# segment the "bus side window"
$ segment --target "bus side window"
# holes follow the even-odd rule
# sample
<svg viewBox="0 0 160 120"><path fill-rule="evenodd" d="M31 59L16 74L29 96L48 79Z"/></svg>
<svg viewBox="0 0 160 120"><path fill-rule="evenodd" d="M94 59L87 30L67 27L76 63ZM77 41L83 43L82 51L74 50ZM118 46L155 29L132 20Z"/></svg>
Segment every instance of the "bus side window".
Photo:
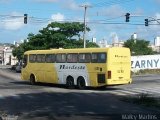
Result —
<svg viewBox="0 0 160 120"><path fill-rule="evenodd" d="M89 53L80 53L79 56L79 62L82 63L90 63L91 61L91 54Z"/></svg>
<svg viewBox="0 0 160 120"><path fill-rule="evenodd" d="M40 63L44 63L45 61L45 54L38 54L37 57L37 62Z"/></svg>
<svg viewBox="0 0 160 120"><path fill-rule="evenodd" d="M49 63L54 63L55 61L55 54L46 54L46 62Z"/></svg>
<svg viewBox="0 0 160 120"><path fill-rule="evenodd" d="M77 63L78 61L78 54L74 53L71 53L67 54L67 62L70 63Z"/></svg>
<svg viewBox="0 0 160 120"><path fill-rule="evenodd" d="M92 57L91 55L92 59L92 63L97 63L98 61L98 54L96 53L92 53Z"/></svg>
<svg viewBox="0 0 160 120"><path fill-rule="evenodd" d="M29 62L33 63L36 62L37 55L35 54L30 54L29 57Z"/></svg>
<svg viewBox="0 0 160 120"><path fill-rule="evenodd" d="M66 61L66 54L57 54L56 57L56 62L59 63L65 63Z"/></svg>

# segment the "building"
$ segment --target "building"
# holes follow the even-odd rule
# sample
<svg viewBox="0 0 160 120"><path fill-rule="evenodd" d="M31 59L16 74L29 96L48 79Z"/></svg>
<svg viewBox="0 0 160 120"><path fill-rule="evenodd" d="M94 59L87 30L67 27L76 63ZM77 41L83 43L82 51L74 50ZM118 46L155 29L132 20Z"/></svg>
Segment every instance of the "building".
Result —
<svg viewBox="0 0 160 120"><path fill-rule="evenodd" d="M17 60L12 54L12 48L4 46L0 46L0 64L5 65L12 65L16 64Z"/></svg>
<svg viewBox="0 0 160 120"><path fill-rule="evenodd" d="M117 35L118 34L113 34L112 37L112 46L117 47L123 47L124 43L121 39L120 41Z"/></svg>
<svg viewBox="0 0 160 120"><path fill-rule="evenodd" d="M4 47L2 46L0 46L0 64L2 64L3 58L3 51Z"/></svg>
<svg viewBox="0 0 160 120"><path fill-rule="evenodd" d="M136 40L137 38L137 33L133 33L135 34L131 35L131 39L132 39Z"/></svg>
<svg viewBox="0 0 160 120"><path fill-rule="evenodd" d="M96 38L94 36L92 39L93 44L94 43L96 43Z"/></svg>
<svg viewBox="0 0 160 120"><path fill-rule="evenodd" d="M158 35L154 40L154 49L153 47L154 51L155 51L159 53L160 53L160 37Z"/></svg>
<svg viewBox="0 0 160 120"><path fill-rule="evenodd" d="M108 41L104 39L100 41L99 42L98 44L100 48L109 47L110 47L112 46L107 43L107 42Z"/></svg>
<svg viewBox="0 0 160 120"><path fill-rule="evenodd" d="M110 44L108 44L107 40L103 39L98 42L98 44L100 48L109 47L123 47L124 46L124 42L121 40L119 41L117 34L113 33L115 34L112 34L112 43ZM93 43L93 40L92 41Z"/></svg>
<svg viewBox="0 0 160 120"><path fill-rule="evenodd" d="M122 40L116 43L112 43L114 44L111 46L118 47L123 47L124 46L124 42Z"/></svg>
<svg viewBox="0 0 160 120"><path fill-rule="evenodd" d="M160 46L160 37L157 36L154 40L154 45L156 46Z"/></svg>
<svg viewBox="0 0 160 120"><path fill-rule="evenodd" d="M118 46L119 40L117 34L114 33L112 36L112 46Z"/></svg>

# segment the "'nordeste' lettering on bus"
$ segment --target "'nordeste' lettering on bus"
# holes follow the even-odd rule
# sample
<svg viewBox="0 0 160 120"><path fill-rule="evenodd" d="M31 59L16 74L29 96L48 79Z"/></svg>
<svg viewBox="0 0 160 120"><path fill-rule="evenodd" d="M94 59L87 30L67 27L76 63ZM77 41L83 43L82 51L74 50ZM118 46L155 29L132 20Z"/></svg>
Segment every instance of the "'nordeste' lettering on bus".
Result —
<svg viewBox="0 0 160 120"><path fill-rule="evenodd" d="M68 69L81 70L85 69L85 66L79 65L81 66L71 65L72 66L66 65L60 65L60 69Z"/></svg>
<svg viewBox="0 0 160 120"><path fill-rule="evenodd" d="M147 60L141 60L131 61L131 64L132 68L138 68L142 69L149 68L155 68L159 67L160 63L159 59L153 59L149 60L145 59Z"/></svg>

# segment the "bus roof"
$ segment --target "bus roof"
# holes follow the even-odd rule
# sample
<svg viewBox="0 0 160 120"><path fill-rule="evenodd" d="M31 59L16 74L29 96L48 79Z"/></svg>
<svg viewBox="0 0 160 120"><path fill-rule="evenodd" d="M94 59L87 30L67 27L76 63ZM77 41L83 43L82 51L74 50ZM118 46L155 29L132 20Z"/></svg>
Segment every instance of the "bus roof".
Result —
<svg viewBox="0 0 160 120"><path fill-rule="evenodd" d="M48 53L46 54L51 53L74 53L89 52L106 52L110 49L117 49L115 50L122 49L127 49L129 48L121 47L113 47L109 48L80 48L66 49L56 49L42 50L33 50L27 51L23 54L43 54Z"/></svg>

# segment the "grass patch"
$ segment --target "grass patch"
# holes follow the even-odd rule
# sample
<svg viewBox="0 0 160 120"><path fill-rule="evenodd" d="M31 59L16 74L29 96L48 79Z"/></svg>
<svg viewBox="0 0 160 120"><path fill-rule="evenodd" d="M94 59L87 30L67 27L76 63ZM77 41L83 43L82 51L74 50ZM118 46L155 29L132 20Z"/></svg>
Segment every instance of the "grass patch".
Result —
<svg viewBox="0 0 160 120"><path fill-rule="evenodd" d="M160 111L160 98L156 98L148 95L149 94L143 93L141 94L140 94L134 97L125 97L122 99L123 101L131 103L145 106L150 107L158 108Z"/></svg>
<svg viewBox="0 0 160 120"><path fill-rule="evenodd" d="M146 70L141 70L134 72L132 70L131 74L134 75L138 75L151 74L160 74L160 69L144 69Z"/></svg>

